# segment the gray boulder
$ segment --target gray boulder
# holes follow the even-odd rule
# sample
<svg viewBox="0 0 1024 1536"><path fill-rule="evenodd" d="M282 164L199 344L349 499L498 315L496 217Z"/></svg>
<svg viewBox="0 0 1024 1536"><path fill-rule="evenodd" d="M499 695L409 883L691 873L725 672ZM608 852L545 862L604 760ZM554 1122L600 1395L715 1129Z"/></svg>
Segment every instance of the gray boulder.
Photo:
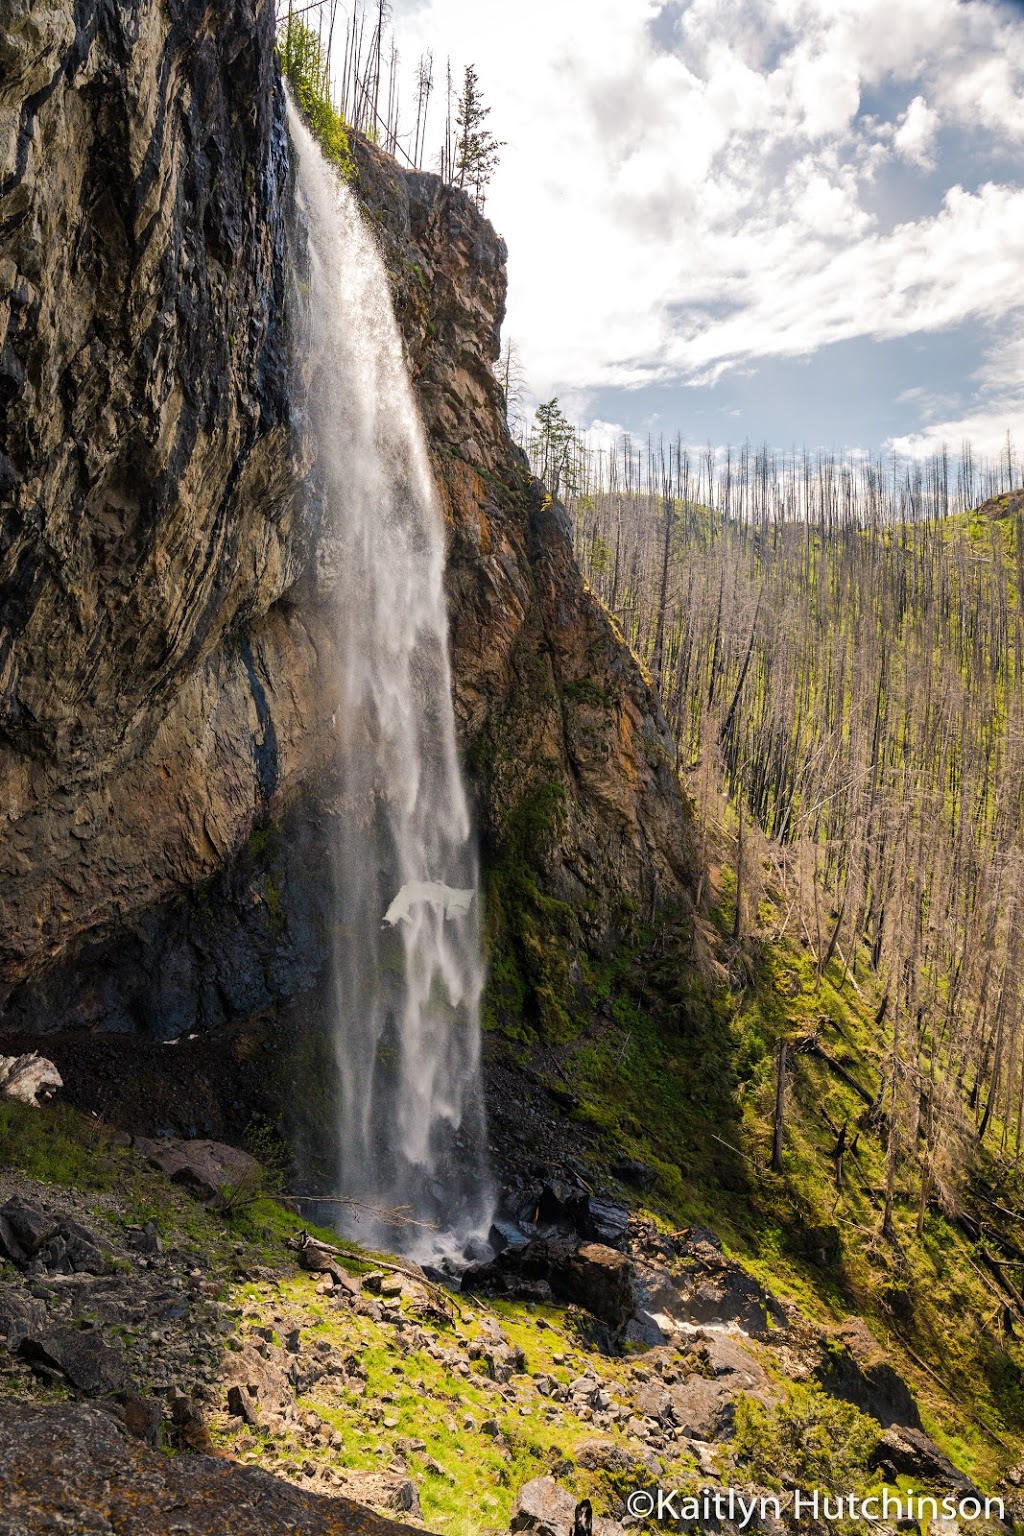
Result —
<svg viewBox="0 0 1024 1536"><path fill-rule="evenodd" d="M128 1390L131 1384L127 1362L120 1348L109 1345L96 1330L55 1329L43 1332L26 1334L19 1345L18 1354L31 1364L60 1372L74 1388L91 1398Z"/></svg>
<svg viewBox="0 0 1024 1536"><path fill-rule="evenodd" d="M136 1136L134 1145L152 1165L162 1172L173 1182L184 1186L197 1198L209 1204L223 1201L225 1190L238 1190L254 1183L258 1176L259 1166L256 1160L243 1150L209 1140L152 1139Z"/></svg>
<svg viewBox="0 0 1024 1536"><path fill-rule="evenodd" d="M529 1532L539 1536L571 1536L574 1530L577 1502L574 1496L555 1482L552 1477L543 1476L531 1480L520 1488L513 1505L510 1522L511 1532ZM621 1536L622 1528L617 1522L595 1516L592 1525L594 1536Z"/></svg>
<svg viewBox="0 0 1024 1536"><path fill-rule="evenodd" d="M630 1261L623 1253L599 1243L578 1243L570 1238L540 1239L518 1248L507 1248L487 1264L471 1266L463 1275L462 1290L470 1293L532 1299L540 1286L558 1300L577 1304L608 1325L613 1337L622 1336L634 1309Z"/></svg>

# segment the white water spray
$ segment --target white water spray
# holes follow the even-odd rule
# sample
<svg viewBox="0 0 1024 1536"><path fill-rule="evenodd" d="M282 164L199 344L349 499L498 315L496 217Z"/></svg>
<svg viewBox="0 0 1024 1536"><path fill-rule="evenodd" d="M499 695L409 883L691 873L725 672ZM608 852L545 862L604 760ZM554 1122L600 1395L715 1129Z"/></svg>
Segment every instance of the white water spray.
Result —
<svg viewBox="0 0 1024 1536"><path fill-rule="evenodd" d="M304 403L316 450L314 481L320 497L338 625L340 806L334 862L336 925L334 959L341 1193L375 1209L401 1207L438 1230L359 1223L361 1238L423 1254L457 1248L487 1227L491 1204L485 1176L478 1006L484 979L479 927L478 873L468 807L457 758L444 589L444 530L381 256L352 195L325 162L291 102L288 121L297 161L297 201L308 231L308 330L312 358L303 361ZM458 900L423 897L448 887Z"/></svg>

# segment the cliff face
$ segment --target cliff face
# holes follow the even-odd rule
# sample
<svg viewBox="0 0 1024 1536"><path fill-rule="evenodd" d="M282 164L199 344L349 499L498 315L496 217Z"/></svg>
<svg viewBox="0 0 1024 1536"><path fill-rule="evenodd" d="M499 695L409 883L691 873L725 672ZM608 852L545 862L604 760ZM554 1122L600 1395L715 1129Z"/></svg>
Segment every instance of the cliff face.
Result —
<svg viewBox="0 0 1024 1536"><path fill-rule="evenodd" d="M74 1024L163 1035L252 1015L314 986L324 957L323 868L330 836L330 628L316 602L314 542L299 488L308 457L289 415L286 304L287 149L269 3L137 0L134 5L23 2L0 38L0 788L0 988L7 1027L35 1029ZM381 234L450 526L450 589L457 706L490 864L524 863L533 889L572 905L572 932L594 946L609 942L628 915L683 898L692 862L688 819L671 770L672 750L653 695L575 569L563 515L545 499L509 440L492 367L504 302L504 246L466 197L359 146L358 189Z"/></svg>
<svg viewBox="0 0 1024 1536"><path fill-rule="evenodd" d="M318 748L313 676L317 656L303 615L283 601L307 562L289 418L284 239L288 152L274 63L272 3L139 0L135 5L68 3L9 6L0 47L0 772L3 827L0 837L0 975L4 992L47 965L81 935L115 931L170 895L194 888L224 866L274 796L303 776ZM64 1009L76 1016L76 1001L61 982ZM85 1015L102 1023L99 1004Z"/></svg>

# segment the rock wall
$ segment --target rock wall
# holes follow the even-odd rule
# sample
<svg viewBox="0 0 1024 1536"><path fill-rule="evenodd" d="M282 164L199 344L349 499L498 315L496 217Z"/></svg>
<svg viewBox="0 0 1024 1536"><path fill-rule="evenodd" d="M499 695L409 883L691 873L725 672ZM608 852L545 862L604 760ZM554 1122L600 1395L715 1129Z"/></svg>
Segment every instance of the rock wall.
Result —
<svg viewBox="0 0 1024 1536"><path fill-rule="evenodd" d="M324 743L318 732L316 614L296 604L296 585L309 559L289 414L284 251L288 161L281 89L273 59L274 6L269 0L137 0L133 4L21 2L8 7L0 43L0 625L0 985L4 994L48 965L84 934L110 934L221 870L268 808L305 780ZM73 969L59 984L63 1013L102 1023L107 1011L83 998L94 982Z"/></svg>
<svg viewBox="0 0 1024 1536"><path fill-rule="evenodd" d="M270 0L14 0L0 42L0 989L4 1028L33 1031L76 1024L162 1036L251 1016L315 986L326 948L331 797L331 629L316 599L314 518L301 489L309 459L289 410L286 305L288 158ZM693 860L688 815L674 778L669 736L650 688L575 568L565 522L509 441L492 366L505 299L504 245L466 197L427 175L407 175L367 145L357 145L358 190L382 237L450 526L450 588L457 705L489 863L497 869L512 848L531 868L531 889L556 897L573 915L570 931L589 947L613 942L631 915L684 900Z"/></svg>

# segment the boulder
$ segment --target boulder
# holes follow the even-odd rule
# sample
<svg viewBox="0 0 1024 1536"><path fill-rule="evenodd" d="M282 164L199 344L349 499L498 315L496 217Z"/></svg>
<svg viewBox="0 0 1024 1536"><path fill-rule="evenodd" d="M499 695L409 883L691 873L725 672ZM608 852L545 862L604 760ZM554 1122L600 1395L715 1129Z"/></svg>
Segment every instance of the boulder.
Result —
<svg viewBox="0 0 1024 1536"><path fill-rule="evenodd" d="M259 1174L258 1161L243 1150L209 1140L154 1139L135 1137L134 1145L152 1165L161 1171L173 1182L183 1185L196 1197L206 1203L223 1201L225 1191L254 1186Z"/></svg>
<svg viewBox="0 0 1024 1536"><path fill-rule="evenodd" d="M884 1350L861 1319L850 1318L835 1332L823 1336L824 1353L815 1375L827 1392L852 1404L887 1428L894 1425L920 1429L921 1423L918 1407L912 1391L904 1379L890 1363Z"/></svg>
<svg viewBox="0 0 1024 1536"><path fill-rule="evenodd" d="M898 1474L919 1481L936 1484L958 1496L980 1496L976 1487L943 1453L923 1430L909 1427L896 1426L885 1429L871 1458L871 1467L880 1468L884 1464Z"/></svg>
<svg viewBox="0 0 1024 1536"><path fill-rule="evenodd" d="M500 1383L508 1382L514 1374L525 1371L527 1362L525 1355L520 1347L511 1342L497 1329L494 1335L484 1334L471 1342L468 1350L469 1358L481 1360L486 1364L488 1376L493 1380Z"/></svg>
<svg viewBox="0 0 1024 1536"><path fill-rule="evenodd" d="M538 1477L524 1484L518 1492L512 1508L510 1523L511 1532L526 1531L539 1536L569 1536L573 1529L576 1505L576 1499L549 1477Z"/></svg>
<svg viewBox="0 0 1024 1536"><path fill-rule="evenodd" d="M99 1275L107 1271L108 1261L95 1234L69 1217L54 1215L40 1207L15 1197L0 1209L0 1258L6 1258L22 1268L35 1261L52 1273L63 1274L77 1273Z"/></svg>
<svg viewBox="0 0 1024 1536"><path fill-rule="evenodd" d="M672 1396L664 1385L659 1382L654 1382L641 1387L634 1395L634 1404L636 1413L645 1418L653 1420L663 1425L668 1425L674 1422L674 1408Z"/></svg>
<svg viewBox="0 0 1024 1536"><path fill-rule="evenodd" d="M258 1429L261 1425L257 1391L254 1386L236 1384L229 1387L227 1394L227 1410L230 1415L240 1418L250 1427Z"/></svg>
<svg viewBox="0 0 1024 1536"><path fill-rule="evenodd" d="M37 1107L50 1100L63 1085L62 1079L54 1063L33 1052L16 1057L0 1057L0 1097L5 1097Z"/></svg>
<svg viewBox="0 0 1024 1536"><path fill-rule="evenodd" d="M520 1488L512 1507L510 1526L512 1532L529 1532L539 1536L573 1536L576 1525L577 1499L548 1476L541 1476L531 1480ZM621 1536L622 1528L617 1522L595 1516L592 1522L593 1536Z"/></svg>
<svg viewBox="0 0 1024 1536"><path fill-rule="evenodd" d="M33 1257L60 1232L59 1219L38 1207L16 1197L0 1208L0 1251L15 1263L22 1264Z"/></svg>
<svg viewBox="0 0 1024 1536"><path fill-rule="evenodd" d="M632 1263L633 1316L628 1324L626 1336L630 1343L655 1347L666 1343L686 1322L686 1309L670 1270L635 1256Z"/></svg>
<svg viewBox="0 0 1024 1536"><path fill-rule="evenodd" d="M343 1469L346 1493L372 1508L396 1514L407 1514L416 1519L422 1519L422 1511L417 1486L412 1480L400 1473L394 1474L365 1472Z"/></svg>
<svg viewBox="0 0 1024 1536"><path fill-rule="evenodd" d="M618 1244L626 1232L630 1214L627 1206L615 1201L588 1195L573 1207L573 1219L577 1229L584 1237L611 1246Z"/></svg>
<svg viewBox="0 0 1024 1536"><path fill-rule="evenodd" d="M228 1351L223 1360L220 1373L221 1382L228 1388L228 1407L230 1412L253 1425L258 1417L280 1415L294 1399L293 1385L289 1375L290 1359L284 1348L265 1342L260 1344L245 1338L240 1349Z"/></svg>
<svg viewBox="0 0 1024 1536"><path fill-rule="evenodd" d="M538 1239L519 1248L506 1248L487 1264L472 1266L463 1274L462 1290L471 1293L534 1299L539 1287L560 1301L576 1303L605 1323L616 1337L624 1332L633 1310L630 1261L622 1252L597 1243L579 1243L569 1238Z"/></svg>
<svg viewBox="0 0 1024 1536"><path fill-rule="evenodd" d="M579 1466L590 1472L603 1471L620 1480L631 1479L635 1486L642 1486L651 1476L658 1477L662 1470L661 1464L652 1451L644 1450L634 1452L620 1441L596 1438L582 1442L576 1448L574 1456Z"/></svg>
<svg viewBox="0 0 1024 1536"><path fill-rule="evenodd" d="M46 1310L42 1302L19 1293L12 1287L2 1287L0 1291L0 1335L6 1338L8 1349L13 1353L17 1352L23 1339L29 1335L45 1328Z"/></svg>
<svg viewBox="0 0 1024 1536"><path fill-rule="evenodd" d="M33 1365L60 1372L74 1388L90 1398L128 1390L131 1384L127 1362L120 1348L107 1343L97 1330L54 1329L41 1332L30 1332L20 1341L18 1355Z"/></svg>
<svg viewBox="0 0 1024 1536"><path fill-rule="evenodd" d="M634 1159L624 1159L612 1165L611 1170L612 1176L636 1189L646 1192L653 1188L657 1180L657 1170L642 1162Z"/></svg>
<svg viewBox="0 0 1024 1536"><path fill-rule="evenodd" d="M698 1440L710 1440L727 1430L734 1418L736 1402L741 1395L765 1403L777 1401L766 1372L748 1348L734 1335L715 1333L693 1342L683 1359L693 1372L684 1382L673 1385L668 1391L671 1402L670 1413L662 1409L659 1415L663 1422L673 1422L685 1435Z"/></svg>

